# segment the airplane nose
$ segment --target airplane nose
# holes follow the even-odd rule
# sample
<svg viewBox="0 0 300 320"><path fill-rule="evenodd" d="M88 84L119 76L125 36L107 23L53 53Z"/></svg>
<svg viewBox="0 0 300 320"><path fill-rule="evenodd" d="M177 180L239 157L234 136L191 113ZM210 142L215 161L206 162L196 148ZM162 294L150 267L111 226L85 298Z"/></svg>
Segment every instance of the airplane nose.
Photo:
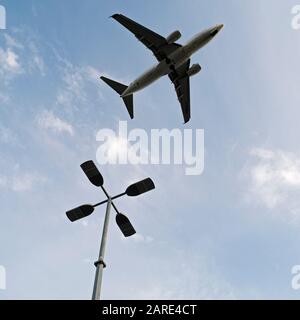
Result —
<svg viewBox="0 0 300 320"><path fill-rule="evenodd" d="M223 27L225 25L221 24L219 25L218 25L215 27L210 31L210 35L211 37L215 37Z"/></svg>
<svg viewBox="0 0 300 320"><path fill-rule="evenodd" d="M224 26L224 24L221 24L217 26L218 31L220 31Z"/></svg>

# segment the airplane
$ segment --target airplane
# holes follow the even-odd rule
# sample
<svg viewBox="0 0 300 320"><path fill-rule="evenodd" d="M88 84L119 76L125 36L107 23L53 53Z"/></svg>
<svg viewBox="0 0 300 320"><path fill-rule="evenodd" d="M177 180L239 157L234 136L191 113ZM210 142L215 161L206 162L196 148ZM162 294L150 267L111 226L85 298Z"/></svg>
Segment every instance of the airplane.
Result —
<svg viewBox="0 0 300 320"><path fill-rule="evenodd" d="M198 73L201 69L200 64L193 64L190 68L190 57L197 51L213 39L219 32L223 28L223 24L217 25L198 34L184 45L181 45L175 42L180 39L181 35L180 31L174 31L166 38L143 26L121 14L115 14L110 16L117 21L131 32L149 49L150 49L159 62L128 85L123 84L102 76L100 78L120 95L124 102L131 119L134 117L133 104L133 94L149 85L163 76L168 75L174 86L180 103L185 124L189 121L191 116L190 105L190 77Z"/></svg>

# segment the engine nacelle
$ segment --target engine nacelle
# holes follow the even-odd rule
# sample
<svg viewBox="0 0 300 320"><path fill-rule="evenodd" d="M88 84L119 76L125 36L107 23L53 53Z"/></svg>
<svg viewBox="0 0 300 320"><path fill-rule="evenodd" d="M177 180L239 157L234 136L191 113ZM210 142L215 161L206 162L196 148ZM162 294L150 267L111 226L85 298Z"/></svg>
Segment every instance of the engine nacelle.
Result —
<svg viewBox="0 0 300 320"><path fill-rule="evenodd" d="M187 72L187 75L191 77L192 76L198 73L199 71L200 73L201 67L199 64L193 64Z"/></svg>
<svg viewBox="0 0 300 320"><path fill-rule="evenodd" d="M181 38L181 34L180 31L177 30L177 31L172 32L166 39L169 45L170 44L171 44L175 42L179 39Z"/></svg>

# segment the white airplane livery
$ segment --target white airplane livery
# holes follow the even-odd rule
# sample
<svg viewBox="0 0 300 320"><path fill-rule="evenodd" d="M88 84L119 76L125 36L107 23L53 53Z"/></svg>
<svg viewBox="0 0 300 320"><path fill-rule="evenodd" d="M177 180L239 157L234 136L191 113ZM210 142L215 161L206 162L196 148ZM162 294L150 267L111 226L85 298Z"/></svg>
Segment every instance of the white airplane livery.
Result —
<svg viewBox="0 0 300 320"><path fill-rule="evenodd" d="M131 118L134 118L133 107L133 93L134 93L146 87L163 76L168 75L175 87L178 99L180 103L185 123L189 121L191 117L190 104L190 83L189 78L197 73L201 70L201 66L197 64L190 65L190 57L214 38L219 32L223 28L223 24L214 26L198 34L184 45L181 45L175 42L181 37L180 31L175 31L165 38L130 19L120 14L114 14L112 17L121 24L133 33L145 46L151 50L158 61L159 62L127 86L102 76L101 79L114 89L123 99Z"/></svg>

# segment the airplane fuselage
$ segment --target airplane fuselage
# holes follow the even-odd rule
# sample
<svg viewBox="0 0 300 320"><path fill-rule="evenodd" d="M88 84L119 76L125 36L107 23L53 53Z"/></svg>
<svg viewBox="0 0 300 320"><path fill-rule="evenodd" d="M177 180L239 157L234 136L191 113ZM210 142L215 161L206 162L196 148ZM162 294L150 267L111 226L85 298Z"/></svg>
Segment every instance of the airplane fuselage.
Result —
<svg viewBox="0 0 300 320"><path fill-rule="evenodd" d="M189 41L184 45L180 47L167 57L167 59L162 60L129 84L128 88L121 94L121 98L132 94L146 87L160 78L168 74L179 67L183 64L196 52L212 40L221 29L224 25L217 25L198 34Z"/></svg>

